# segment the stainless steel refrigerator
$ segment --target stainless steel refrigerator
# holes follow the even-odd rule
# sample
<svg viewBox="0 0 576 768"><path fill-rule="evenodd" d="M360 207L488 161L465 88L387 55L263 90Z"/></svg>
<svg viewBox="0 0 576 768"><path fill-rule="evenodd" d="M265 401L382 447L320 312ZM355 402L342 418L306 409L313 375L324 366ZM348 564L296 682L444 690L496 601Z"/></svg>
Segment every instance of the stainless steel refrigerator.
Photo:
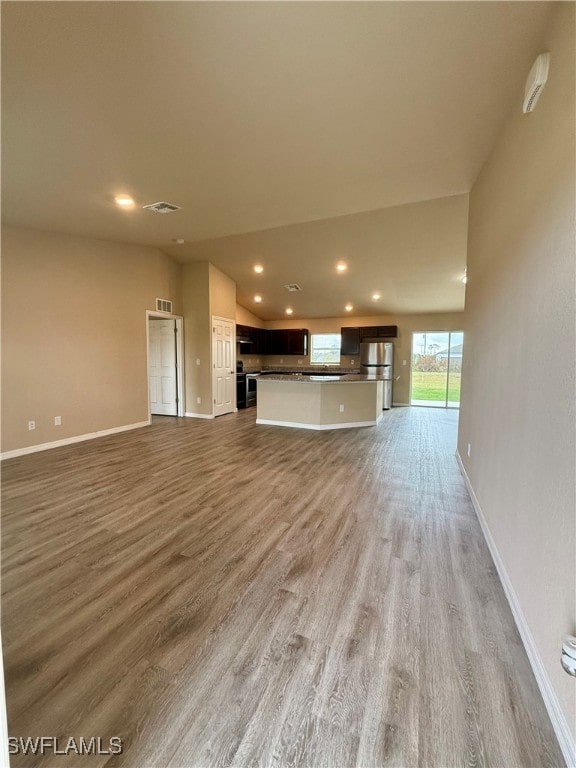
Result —
<svg viewBox="0 0 576 768"><path fill-rule="evenodd" d="M372 375L376 378L381 378L384 382L384 396L383 409L390 409L392 405L393 358L393 344L390 342L364 342L360 344L360 373L368 375Z"/></svg>

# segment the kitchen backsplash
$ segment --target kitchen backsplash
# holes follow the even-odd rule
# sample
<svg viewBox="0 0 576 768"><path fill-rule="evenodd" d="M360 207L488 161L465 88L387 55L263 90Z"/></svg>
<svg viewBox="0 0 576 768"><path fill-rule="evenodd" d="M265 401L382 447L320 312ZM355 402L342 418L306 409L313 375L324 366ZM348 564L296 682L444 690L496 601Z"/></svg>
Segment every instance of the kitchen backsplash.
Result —
<svg viewBox="0 0 576 768"><path fill-rule="evenodd" d="M242 361L245 369L252 370L258 369L264 367L275 367L306 368L311 367L309 356L287 355L282 356L272 355L261 355L237 354L237 360ZM339 368L359 368L359 361L357 356L353 357L342 355Z"/></svg>

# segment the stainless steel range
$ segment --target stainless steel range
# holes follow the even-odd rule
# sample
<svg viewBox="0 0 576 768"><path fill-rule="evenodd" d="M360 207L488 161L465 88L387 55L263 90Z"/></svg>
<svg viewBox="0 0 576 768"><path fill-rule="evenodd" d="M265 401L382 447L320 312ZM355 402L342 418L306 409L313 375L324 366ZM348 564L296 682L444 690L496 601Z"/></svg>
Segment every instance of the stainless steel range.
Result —
<svg viewBox="0 0 576 768"><path fill-rule="evenodd" d="M255 372L246 374L246 407L256 406L257 402L257 380L261 374Z"/></svg>
<svg viewBox="0 0 576 768"><path fill-rule="evenodd" d="M261 373L257 372L244 372L243 367L243 361L239 360L236 367L237 408L242 409L248 407L255 406L257 399L257 379Z"/></svg>

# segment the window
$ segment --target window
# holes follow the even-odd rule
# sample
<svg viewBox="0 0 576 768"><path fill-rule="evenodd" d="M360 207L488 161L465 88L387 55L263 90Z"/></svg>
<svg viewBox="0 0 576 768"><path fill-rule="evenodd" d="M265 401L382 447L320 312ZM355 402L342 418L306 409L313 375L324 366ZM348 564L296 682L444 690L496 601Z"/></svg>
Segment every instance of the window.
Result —
<svg viewBox="0 0 576 768"><path fill-rule="evenodd" d="M341 338L340 334L311 334L311 354L310 361L312 365L336 365L340 364L340 358Z"/></svg>

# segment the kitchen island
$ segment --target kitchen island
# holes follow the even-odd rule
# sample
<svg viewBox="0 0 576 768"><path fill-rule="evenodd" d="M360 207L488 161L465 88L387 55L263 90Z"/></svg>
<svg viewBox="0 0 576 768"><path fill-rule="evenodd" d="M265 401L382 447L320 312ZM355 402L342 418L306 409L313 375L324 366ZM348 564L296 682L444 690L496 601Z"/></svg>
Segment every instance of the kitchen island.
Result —
<svg viewBox="0 0 576 768"><path fill-rule="evenodd" d="M357 374L333 375L273 374L258 377L257 389L257 424L262 424L320 430L375 426L383 415L383 380L372 376Z"/></svg>

